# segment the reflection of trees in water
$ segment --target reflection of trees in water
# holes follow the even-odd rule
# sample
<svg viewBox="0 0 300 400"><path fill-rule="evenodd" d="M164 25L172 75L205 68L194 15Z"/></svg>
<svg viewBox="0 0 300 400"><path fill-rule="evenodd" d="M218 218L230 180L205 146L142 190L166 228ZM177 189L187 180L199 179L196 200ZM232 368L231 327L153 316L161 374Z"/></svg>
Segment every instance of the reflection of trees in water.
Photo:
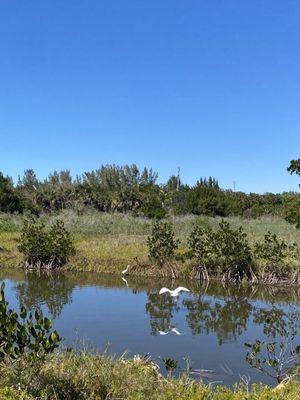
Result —
<svg viewBox="0 0 300 400"><path fill-rule="evenodd" d="M278 336L284 336L284 334L293 330L297 331L300 325L299 319L300 315L300 311L296 307L292 307L289 311L285 311L284 309L280 308L275 305L270 309L266 309L262 308L254 310L253 315L253 319L254 323L259 325L263 325L263 330L264 334L268 337L276 338Z"/></svg>
<svg viewBox="0 0 300 400"><path fill-rule="evenodd" d="M160 295L157 293L148 293L148 301L146 304L146 311L150 316L151 334L156 335L159 330L164 331L168 330L171 324L174 312L178 312L180 308L177 302L177 299L173 297L165 295Z"/></svg>
<svg viewBox="0 0 300 400"><path fill-rule="evenodd" d="M26 275L26 280L16 284L15 288L20 305L23 304L30 308L39 307L45 304L53 319L60 315L65 304L70 304L72 301L71 295L75 286L64 274L40 274L30 273Z"/></svg>
<svg viewBox="0 0 300 400"><path fill-rule="evenodd" d="M299 319L300 312L295 311L298 307L293 303L285 303L282 307L275 302L267 303L265 307L261 307L253 302L251 298L255 297L257 293L257 289L249 287L247 291L231 288L219 287L218 295L214 295L206 289L209 287L198 288L197 293L184 299L182 303L170 296L163 296L156 293L148 293L148 301L146 304L146 312L150 315L151 334L156 335L159 330L166 331L172 324L173 314L180 309L179 304L185 308L186 316L186 320L192 334L197 335L214 333L217 337L220 345L228 342L235 341L241 335L246 332L250 317L252 316L254 324L261 325L265 336L275 336L280 334L283 329L287 329L290 322Z"/></svg>
<svg viewBox="0 0 300 400"><path fill-rule="evenodd" d="M184 300L183 304L187 309L186 319L189 327L190 327L192 334L200 334L204 333L208 334L212 332L216 333L219 343L222 344L225 342L235 340L246 330L249 317L252 311L252 306L246 298L238 297L233 297L212 301L200 295L197 298Z"/></svg>

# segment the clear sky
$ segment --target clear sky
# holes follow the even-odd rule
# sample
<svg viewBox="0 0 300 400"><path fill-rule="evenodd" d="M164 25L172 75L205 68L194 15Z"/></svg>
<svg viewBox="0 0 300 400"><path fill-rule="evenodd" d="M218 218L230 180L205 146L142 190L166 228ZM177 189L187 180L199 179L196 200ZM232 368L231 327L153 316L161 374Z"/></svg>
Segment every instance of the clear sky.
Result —
<svg viewBox="0 0 300 400"><path fill-rule="evenodd" d="M201 176L215 176L223 187L232 187L235 180L238 190L263 192L270 191L298 190L298 178L289 176L286 169L291 159L300 157L300 0L92 0L1 0L0 8L0 170L16 179L25 168L33 168L41 179L54 169L70 169L74 175L107 163L135 163L152 167L159 172L160 180L164 181L181 166L183 180L191 185Z"/></svg>

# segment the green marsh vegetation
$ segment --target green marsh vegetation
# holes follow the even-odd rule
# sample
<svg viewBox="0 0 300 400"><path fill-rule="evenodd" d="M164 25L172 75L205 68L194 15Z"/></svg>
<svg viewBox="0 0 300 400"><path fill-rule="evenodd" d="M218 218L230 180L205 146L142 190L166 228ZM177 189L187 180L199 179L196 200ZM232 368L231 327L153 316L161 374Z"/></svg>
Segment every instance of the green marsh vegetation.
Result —
<svg viewBox="0 0 300 400"><path fill-rule="evenodd" d="M286 280L292 273L296 273L299 266L298 248L300 243L300 231L279 217L263 217L256 219L245 220L239 217L228 217L225 221L230 224L227 230L227 236L220 232L216 237L209 242L200 250L190 253L194 246L201 246L200 242L195 240L193 246L190 242L192 233L196 229L203 233L202 239L207 235L212 238L219 229L222 218L218 217L198 216L191 215L171 217L159 223L171 226L178 249L174 249L171 259L165 262L175 270L175 275L192 275L194 269L195 275L199 273L199 265L205 265L211 276L226 269L228 264L233 262L239 252L239 257L248 258L245 248L251 247L252 261L261 273L260 277L266 281L275 272L274 281L281 279ZM102 213L88 209L82 215L78 215L72 210L65 210L60 213L41 215L37 222L45 225L46 232L59 220L63 221L65 229L71 234L76 253L70 256L64 268L75 271L90 271L119 273L127 264L143 266L141 268L132 269L131 273L145 276L155 274L172 275L170 268L152 268L155 260L151 262L147 240L151 235L154 224L151 220L143 217L134 217L129 215ZM18 250L24 219L22 215L1 214L0 219L0 259L3 266L15 268L20 265L24 264L24 257ZM224 244L231 231L238 232L241 226L247 237L239 248L237 236L224 251L224 257L218 258L219 264L212 266L221 249L220 244ZM209 246L213 246L213 253L203 254L209 250ZM163 257L165 261L169 256L167 251ZM255 269L252 265L252 269L256 276Z"/></svg>
<svg viewBox="0 0 300 400"><path fill-rule="evenodd" d="M294 192L279 194L248 194L221 189L215 178L201 179L192 187L182 183L179 176L172 176L166 184L157 184L157 174L151 169L144 168L141 173L135 165L123 167L108 165L73 179L68 171L55 172L41 182L32 170L26 171L15 186L11 179L0 173L0 260L3 265L14 266L26 263L36 264L36 259L30 256L29 246L33 247L38 242L33 234L49 235L49 246L41 246L38 257L45 264L52 265L47 251L54 252L50 238L51 226L57 224L63 226L65 236L72 234L72 244L66 237L64 245L66 253L54 256L57 267L66 264L67 269L81 271L119 272L129 263L140 267L131 269L132 273L152 274L190 275L194 272L199 279L218 275L224 278L259 280L271 282L286 280L295 283L299 278L299 258L300 232L297 226L299 194ZM293 160L288 172L299 174L299 160ZM24 235L24 229L28 229L28 235ZM168 268L161 267L168 264Z"/></svg>
<svg viewBox="0 0 300 400"><path fill-rule="evenodd" d="M24 254L24 267L27 269L48 269L50 270L64 266L71 255L75 253L75 249L69 232L65 229L63 221L57 220L46 230L44 223L36 222L36 223L25 221L22 230L18 250Z"/></svg>

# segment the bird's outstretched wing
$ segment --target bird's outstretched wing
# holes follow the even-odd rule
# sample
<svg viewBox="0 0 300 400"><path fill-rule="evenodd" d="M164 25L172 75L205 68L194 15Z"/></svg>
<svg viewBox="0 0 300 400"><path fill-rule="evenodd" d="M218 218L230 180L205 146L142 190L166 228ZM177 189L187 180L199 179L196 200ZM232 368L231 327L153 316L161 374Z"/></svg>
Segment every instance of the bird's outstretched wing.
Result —
<svg viewBox="0 0 300 400"><path fill-rule="evenodd" d="M164 287L160 289L159 294L162 294L167 292L171 292L170 289L169 289L165 287Z"/></svg>
<svg viewBox="0 0 300 400"><path fill-rule="evenodd" d="M173 292L178 293L182 291L190 292L190 290L184 287L179 287Z"/></svg>

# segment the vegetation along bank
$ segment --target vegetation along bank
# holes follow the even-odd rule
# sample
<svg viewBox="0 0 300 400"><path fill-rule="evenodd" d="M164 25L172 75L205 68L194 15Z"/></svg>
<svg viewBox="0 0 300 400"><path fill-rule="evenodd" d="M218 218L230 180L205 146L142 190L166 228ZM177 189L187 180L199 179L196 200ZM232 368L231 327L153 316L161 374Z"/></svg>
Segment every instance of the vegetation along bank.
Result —
<svg viewBox="0 0 300 400"><path fill-rule="evenodd" d="M41 230L47 231L55 225L58 230L57 235L62 236L58 229L64 229L68 232L71 243L66 242L65 252L59 260L52 259L53 267L62 267L68 270L119 273L129 264L129 274L148 276L156 275L177 277L182 276L205 278L219 277L233 280L242 279L253 281L299 283L300 260L299 255L300 231L279 217L264 217L249 220L236 217L229 217L224 220L218 217L196 216L178 216L154 222L146 218L120 214L99 213L94 210L88 210L81 215L71 210L66 210L59 213L42 215L32 224L27 224L27 233L24 237L24 215L0 214L0 262L2 266L17 268L32 263L38 268L38 260L47 263L47 253L51 252L48 264L54 250L50 240L41 234ZM48 245L43 249L41 245L42 236ZM62 221L63 226L57 227L57 221ZM22 236L24 245L20 246Z"/></svg>
<svg viewBox="0 0 300 400"><path fill-rule="evenodd" d="M221 189L214 178L201 179L192 187L183 184L178 176L172 176L165 185L157 184L157 174L146 168L140 173L135 165L120 167L112 165L101 168L73 179L67 171L55 172L43 181L38 180L32 170L26 170L24 175L15 186L9 178L0 173L0 262L4 266L52 269L62 267L71 270L119 273L129 264L128 272L133 275L187 276L202 279L220 278L227 280L246 280L254 282L299 284L300 278L299 193L253 195ZM300 174L300 160L292 160L288 169L292 173Z"/></svg>

